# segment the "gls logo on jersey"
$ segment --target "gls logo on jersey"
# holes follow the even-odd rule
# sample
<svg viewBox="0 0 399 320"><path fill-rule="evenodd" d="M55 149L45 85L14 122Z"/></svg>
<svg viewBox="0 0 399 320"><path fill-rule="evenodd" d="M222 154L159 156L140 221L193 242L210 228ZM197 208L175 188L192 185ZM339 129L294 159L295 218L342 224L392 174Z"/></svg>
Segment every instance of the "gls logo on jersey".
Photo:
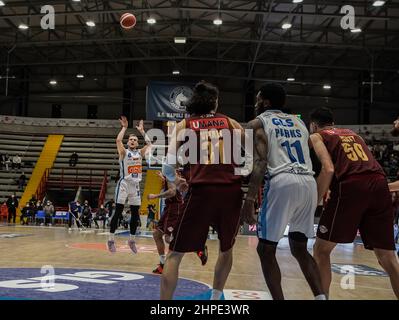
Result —
<svg viewBox="0 0 399 320"><path fill-rule="evenodd" d="M302 136L301 130L297 129L285 129L280 127L291 128L295 126L294 121L291 119L285 119L285 120L277 118L272 118L272 123L277 126L279 126L279 128L274 129L276 138L282 137L287 138L301 138Z"/></svg>
<svg viewBox="0 0 399 320"><path fill-rule="evenodd" d="M29 268L0 268L0 299L68 300L109 300L113 299L130 300L150 300L159 299L159 288L160 280L159 276L142 273L135 273L104 270L70 269L58 268L49 273L44 272L39 269ZM184 279L179 279L179 285L176 292L176 298L184 299L186 297L202 294L211 288L207 285L192 280Z"/></svg>
<svg viewBox="0 0 399 320"><path fill-rule="evenodd" d="M277 126L290 127L294 127L294 123L292 119L288 119L284 120L283 119L273 118L272 121L273 124Z"/></svg>

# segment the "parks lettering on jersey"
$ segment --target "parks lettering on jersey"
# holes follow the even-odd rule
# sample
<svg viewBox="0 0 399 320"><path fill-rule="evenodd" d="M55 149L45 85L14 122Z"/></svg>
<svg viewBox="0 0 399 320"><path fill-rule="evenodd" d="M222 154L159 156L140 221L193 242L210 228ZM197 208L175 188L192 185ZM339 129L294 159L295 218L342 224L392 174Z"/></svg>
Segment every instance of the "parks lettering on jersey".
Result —
<svg viewBox="0 0 399 320"><path fill-rule="evenodd" d="M276 138L282 137L289 138L301 138L302 136L301 130L299 129L294 130L294 129L289 130L280 128L276 128L275 130Z"/></svg>

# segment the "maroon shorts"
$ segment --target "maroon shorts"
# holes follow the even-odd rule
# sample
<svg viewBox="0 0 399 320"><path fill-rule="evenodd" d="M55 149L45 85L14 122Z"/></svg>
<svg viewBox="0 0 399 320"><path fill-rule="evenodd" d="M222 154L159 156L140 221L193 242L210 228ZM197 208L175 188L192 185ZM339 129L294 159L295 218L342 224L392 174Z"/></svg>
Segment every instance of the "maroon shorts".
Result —
<svg viewBox="0 0 399 320"><path fill-rule="evenodd" d="M336 184L331 187L331 198L328 202L324 211L320 219L317 236L322 239L336 243L349 243L353 242L359 229L365 248L370 249L376 248L390 250L395 250L393 234L393 206L386 179L384 176L375 174L369 175L360 175L352 176Z"/></svg>
<svg viewBox="0 0 399 320"><path fill-rule="evenodd" d="M170 204L167 204L165 208L164 209L162 216L157 225L157 229L161 231L163 233L169 235L171 235L177 223L180 210L181 203L174 203Z"/></svg>
<svg viewBox="0 0 399 320"><path fill-rule="evenodd" d="M227 251L233 247L240 223L240 212L242 204L242 197L241 184L236 183L228 185L193 185L185 198L185 202L182 206L176 227L173 233L173 239L169 247L172 250L178 252L195 252L203 249L206 242L210 226L214 227L218 233L218 237L220 241L220 248L222 252Z"/></svg>

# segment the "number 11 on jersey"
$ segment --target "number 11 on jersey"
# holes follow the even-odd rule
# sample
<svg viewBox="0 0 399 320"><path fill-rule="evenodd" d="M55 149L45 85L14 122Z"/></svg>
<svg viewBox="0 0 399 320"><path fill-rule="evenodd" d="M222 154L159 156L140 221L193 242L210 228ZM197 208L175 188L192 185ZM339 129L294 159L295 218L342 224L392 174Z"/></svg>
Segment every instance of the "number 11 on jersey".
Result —
<svg viewBox="0 0 399 320"><path fill-rule="evenodd" d="M286 148L288 155L292 163L298 162L301 164L305 164L304 156L303 151L301 144L299 140L297 140L297 141L291 144L290 143L289 141L285 141L285 142L281 144L281 146ZM292 150L294 148L295 148L297 156L297 158L294 156Z"/></svg>

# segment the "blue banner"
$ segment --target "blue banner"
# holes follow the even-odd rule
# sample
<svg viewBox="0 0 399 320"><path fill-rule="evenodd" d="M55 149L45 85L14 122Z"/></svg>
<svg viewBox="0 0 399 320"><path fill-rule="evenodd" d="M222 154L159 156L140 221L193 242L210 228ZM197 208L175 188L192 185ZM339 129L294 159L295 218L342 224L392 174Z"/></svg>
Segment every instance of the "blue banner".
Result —
<svg viewBox="0 0 399 320"><path fill-rule="evenodd" d="M147 120L179 121L187 117L186 106L193 94L193 89L194 85L190 83L182 83L150 81L147 87L147 97L146 114Z"/></svg>

